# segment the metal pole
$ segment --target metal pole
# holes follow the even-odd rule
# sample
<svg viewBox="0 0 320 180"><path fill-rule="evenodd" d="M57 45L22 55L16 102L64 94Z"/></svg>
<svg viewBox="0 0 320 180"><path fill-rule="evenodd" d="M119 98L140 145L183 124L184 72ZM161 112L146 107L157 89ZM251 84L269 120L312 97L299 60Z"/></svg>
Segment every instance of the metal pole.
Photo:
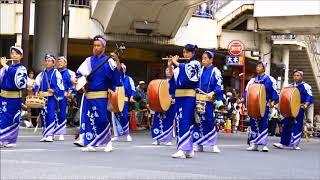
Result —
<svg viewBox="0 0 320 180"><path fill-rule="evenodd" d="M24 66L28 68L28 69L31 68L31 64L33 63L29 63L29 35L30 17L30 10L31 0L23 0L23 18L22 35L22 48L24 52L23 60Z"/></svg>
<svg viewBox="0 0 320 180"><path fill-rule="evenodd" d="M242 81L242 94L241 92L243 98L244 95L245 89L245 80L246 74L245 70L246 72L245 67L245 55L242 57L244 58L243 61L243 65L242 74L243 72ZM241 125L241 131L244 132L244 116L242 116Z"/></svg>
<svg viewBox="0 0 320 180"><path fill-rule="evenodd" d="M68 46L69 30L69 10L70 0L65 0L65 12L63 17L64 19L64 31L63 46L63 50L62 54L67 58L68 50Z"/></svg>

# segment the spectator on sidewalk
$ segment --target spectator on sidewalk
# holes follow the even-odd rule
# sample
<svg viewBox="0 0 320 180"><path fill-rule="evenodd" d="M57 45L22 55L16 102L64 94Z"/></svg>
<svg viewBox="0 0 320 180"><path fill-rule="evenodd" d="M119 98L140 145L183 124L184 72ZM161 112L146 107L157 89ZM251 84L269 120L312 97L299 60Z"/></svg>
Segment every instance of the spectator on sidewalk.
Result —
<svg viewBox="0 0 320 180"><path fill-rule="evenodd" d="M139 81L139 84L136 88L136 96L142 97L141 98L141 100L146 103L147 102L145 90L145 82L143 81Z"/></svg>
<svg viewBox="0 0 320 180"><path fill-rule="evenodd" d="M270 136L274 136L276 132L276 129L277 123L280 117L279 118L279 113L276 107L274 107L270 109L269 117L268 128L268 135Z"/></svg>

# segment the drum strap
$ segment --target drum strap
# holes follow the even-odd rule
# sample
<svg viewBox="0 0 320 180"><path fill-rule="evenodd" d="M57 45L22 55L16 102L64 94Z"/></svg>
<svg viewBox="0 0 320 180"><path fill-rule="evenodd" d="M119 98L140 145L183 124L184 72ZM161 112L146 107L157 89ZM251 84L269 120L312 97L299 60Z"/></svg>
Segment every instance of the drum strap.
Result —
<svg viewBox="0 0 320 180"><path fill-rule="evenodd" d="M103 60L100 64L96 65L98 66L96 67L91 71L87 77L88 80L97 70L99 70L105 63L109 62L107 61L113 57L109 56L109 58L107 55L107 58Z"/></svg>

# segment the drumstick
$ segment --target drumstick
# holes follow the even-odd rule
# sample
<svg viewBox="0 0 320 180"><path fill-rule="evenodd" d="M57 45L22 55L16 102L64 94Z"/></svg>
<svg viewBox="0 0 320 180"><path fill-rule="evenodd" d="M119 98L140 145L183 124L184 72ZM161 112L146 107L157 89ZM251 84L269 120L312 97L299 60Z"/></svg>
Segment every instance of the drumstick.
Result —
<svg viewBox="0 0 320 180"><path fill-rule="evenodd" d="M34 134L35 132L36 134L39 124L38 122L34 130Z"/></svg>

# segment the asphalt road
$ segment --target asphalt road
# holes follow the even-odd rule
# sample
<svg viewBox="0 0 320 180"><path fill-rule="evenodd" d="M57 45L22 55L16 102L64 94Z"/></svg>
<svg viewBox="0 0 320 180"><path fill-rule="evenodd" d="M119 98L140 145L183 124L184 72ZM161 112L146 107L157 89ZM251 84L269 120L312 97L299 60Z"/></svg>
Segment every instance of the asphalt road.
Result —
<svg viewBox="0 0 320 180"><path fill-rule="evenodd" d="M13 149L1 149L0 159L1 157L1 179L114 179L291 179L320 179L320 139L314 139L308 144L304 139L301 143L302 150L298 151L290 150L281 150L273 148L271 144L280 140L275 137L269 138L269 152L250 152L246 151L246 135L236 134L227 134L221 133L219 136L219 144L221 153L217 154L211 153L209 147L204 148L206 152L196 153L195 157L191 159L174 159L170 157L176 150L174 146L155 146L151 145L152 141L149 132L140 132L132 134L133 142L120 141L113 144L115 148L113 152L109 153L103 151L93 152L81 152L80 149L72 144L74 136L67 136L65 142L58 141L51 143L39 142L40 137L30 133L22 133L19 138L18 146Z"/></svg>

